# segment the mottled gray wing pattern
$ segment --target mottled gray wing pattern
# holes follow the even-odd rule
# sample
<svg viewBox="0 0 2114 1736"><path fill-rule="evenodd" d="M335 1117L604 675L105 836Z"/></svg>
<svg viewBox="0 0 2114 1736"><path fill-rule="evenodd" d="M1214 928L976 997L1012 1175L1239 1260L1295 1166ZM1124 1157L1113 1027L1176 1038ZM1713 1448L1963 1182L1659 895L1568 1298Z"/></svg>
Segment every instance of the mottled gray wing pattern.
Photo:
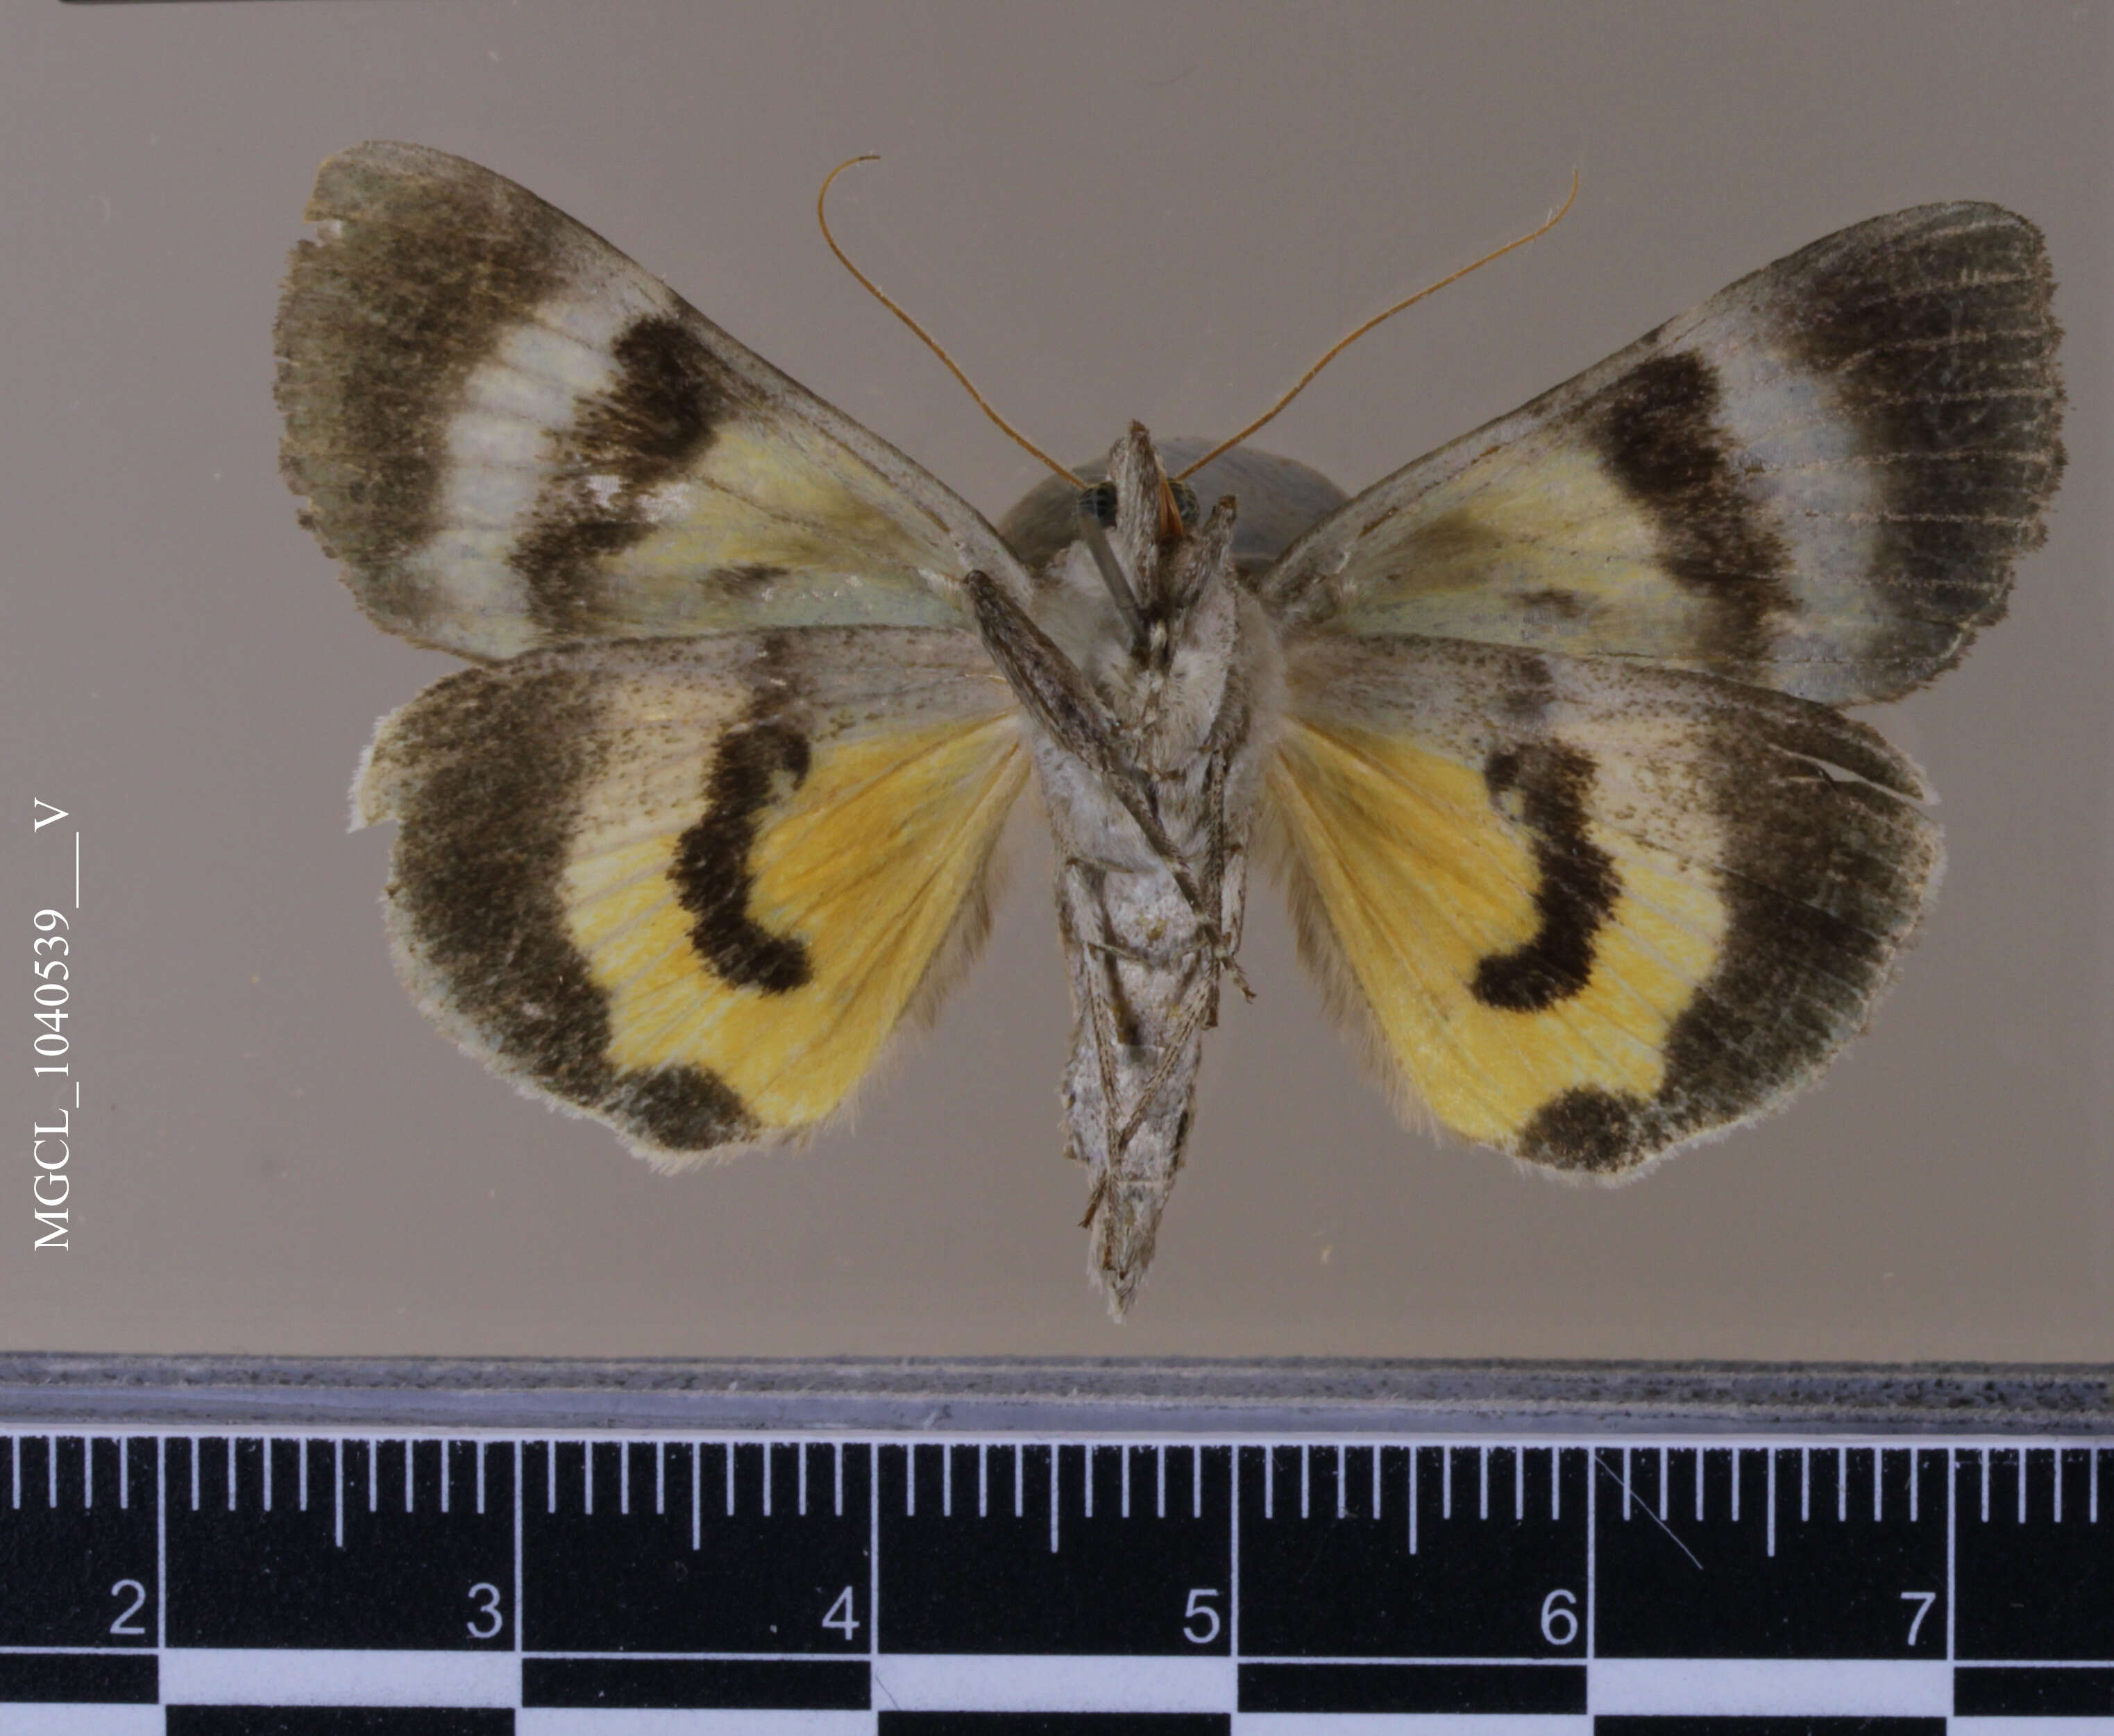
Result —
<svg viewBox="0 0 2114 1736"><path fill-rule="evenodd" d="M2002 614L2016 561L2043 540L2043 514L2063 464L2050 268L2035 226L1992 204L1949 203L1907 210L1845 229L1756 272L1526 406L1397 472L1313 527L1260 582L1264 599L1294 633L1400 633L1633 659L1707 672L1837 705L1887 699L1913 689L1956 661L1976 632Z"/></svg>

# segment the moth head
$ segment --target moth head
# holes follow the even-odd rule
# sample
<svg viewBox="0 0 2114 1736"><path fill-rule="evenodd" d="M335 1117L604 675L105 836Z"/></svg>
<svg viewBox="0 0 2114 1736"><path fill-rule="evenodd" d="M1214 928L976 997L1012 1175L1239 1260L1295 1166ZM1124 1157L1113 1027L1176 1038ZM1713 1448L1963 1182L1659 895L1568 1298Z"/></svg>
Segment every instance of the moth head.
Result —
<svg viewBox="0 0 2114 1736"><path fill-rule="evenodd" d="M1147 430L1135 423L1110 453L1106 478L1088 485L1078 496L1079 546L1104 587L1108 604L1100 642L1087 671L1123 720L1163 752L1178 756L1199 746L1216 716L1238 624L1231 549L1237 509L1233 496L1222 496L1205 516L1187 484L1171 480Z"/></svg>

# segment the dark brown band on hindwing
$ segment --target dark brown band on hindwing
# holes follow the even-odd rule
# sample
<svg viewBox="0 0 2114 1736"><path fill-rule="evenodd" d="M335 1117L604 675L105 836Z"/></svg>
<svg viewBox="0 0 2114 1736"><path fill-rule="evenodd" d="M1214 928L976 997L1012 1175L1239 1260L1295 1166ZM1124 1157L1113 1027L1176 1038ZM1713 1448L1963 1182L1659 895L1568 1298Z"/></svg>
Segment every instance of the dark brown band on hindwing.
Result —
<svg viewBox="0 0 2114 1736"><path fill-rule="evenodd" d="M530 608L538 624L553 641L582 637L597 628L598 562L647 537L657 526L648 493L693 468L735 408L723 369L679 319L657 315L634 321L611 346L617 375L600 393L576 401L572 420L547 435L545 462L551 473L509 564L528 585Z"/></svg>
<svg viewBox="0 0 2114 1736"><path fill-rule="evenodd" d="M712 1071L690 1066L620 1072L606 1059L611 1038L608 1003L569 934L561 887L583 795L602 766L595 678L558 666L532 674L468 671L437 683L394 720L378 752L408 768L396 802L400 826L387 896L401 943L416 970L438 983L443 1026L492 1053L501 1067L560 1098L607 1117L631 1136L671 1150L701 1150L753 1136L756 1128L737 1094Z"/></svg>
<svg viewBox="0 0 2114 1736"><path fill-rule="evenodd" d="M1940 856L1936 829L1904 797L1917 793L1910 772L1873 731L1814 703L1750 692L1732 700L1714 731L1707 787L1726 829L1718 884L1728 916L1718 963L1667 1034L1663 1084L1650 1099L1592 1087L1571 1090L1547 1105L1521 1135L1519 1155L1559 1168L1609 1175L1630 1167L1686 1139L1767 1111L1806 1080L1860 1028L1891 976L1893 958L1926 909Z"/></svg>
<svg viewBox="0 0 2114 1736"><path fill-rule="evenodd" d="M1731 457L1736 445L1722 422L1718 376L1707 359L1691 351L1654 355L1610 387L1593 430L1600 455L1621 487L1651 515L1664 566L1678 582L1711 603L1714 619L1703 650L1714 671L1738 676L1759 666L1769 655L1772 618L1790 612L1788 552L1741 485Z"/></svg>
<svg viewBox="0 0 2114 1736"><path fill-rule="evenodd" d="M447 462L447 428L460 409L466 378L492 353L503 332L555 292L563 270L556 241L570 222L533 194L480 170L463 176L420 174L416 203L403 199L400 173L350 152L325 164L306 214L332 230L323 239L301 241L293 255L275 329L276 401L286 421L280 466L289 487L308 500L300 516L332 557L346 562L361 579L363 603L393 629L413 633L424 610L421 587L400 564L436 534Z"/></svg>
<svg viewBox="0 0 2114 1736"><path fill-rule="evenodd" d="M1534 896L1538 930L1522 947L1481 958L1470 991L1486 1006L1517 1012L1540 1012L1582 992L1590 978L1597 936L1613 910L1621 888L1610 857L1587 838L1586 829L1595 766L1589 754L1558 742L1526 742L1493 752L1483 768L1485 787L1501 811L1517 804L1517 819L1529 834L1537 879Z"/></svg>

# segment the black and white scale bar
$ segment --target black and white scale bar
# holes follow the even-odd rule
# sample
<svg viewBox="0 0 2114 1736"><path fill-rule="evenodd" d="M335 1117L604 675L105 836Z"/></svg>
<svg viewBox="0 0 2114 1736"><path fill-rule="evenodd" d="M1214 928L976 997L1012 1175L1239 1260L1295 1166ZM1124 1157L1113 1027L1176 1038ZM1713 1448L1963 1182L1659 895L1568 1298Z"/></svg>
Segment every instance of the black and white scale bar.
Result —
<svg viewBox="0 0 2114 1736"><path fill-rule="evenodd" d="M817 1661L747 1659L670 1659L547 1658L531 1656L522 1663L520 1703L525 1707L621 1710L744 1710L753 1711L867 1711L871 1702L870 1666L867 1660Z"/></svg>
<svg viewBox="0 0 2114 1736"><path fill-rule="evenodd" d="M1401 1715L1582 1715L1588 1711L1588 1668L1583 1664L1535 1667L1487 1664L1357 1664L1329 1665L1243 1663L1238 1672L1238 1706L1246 1713L1383 1713Z"/></svg>
<svg viewBox="0 0 2114 1736"><path fill-rule="evenodd" d="M1614 1736L1937 1729L1947 1718L2075 1733L2114 1722L2114 1443L1562 1442L565 1436L66 1432L0 1434L0 1706L39 1705L37 1730L378 1732L650 1730L672 1713L700 1732L1233 1730L1302 1736L1347 1717L1565 1720Z"/></svg>
<svg viewBox="0 0 2114 1736"><path fill-rule="evenodd" d="M1229 1736L1233 1720L1224 1714L1099 1712L917 1712L884 1711L876 1720L879 1736Z"/></svg>
<svg viewBox="0 0 2114 1736"><path fill-rule="evenodd" d="M1595 1736L1947 1736L1947 1724L1943 1717L1821 1715L1755 1717L1708 1715L1614 1715L1595 1717Z"/></svg>
<svg viewBox="0 0 2114 1736"><path fill-rule="evenodd" d="M511 1736L517 1725L511 1711L432 1707L300 1706L282 1707L172 1706L167 1710L166 1736Z"/></svg>
<svg viewBox="0 0 2114 1736"><path fill-rule="evenodd" d="M1955 1717L2052 1717L2114 1720L2114 1668L1997 1667L1962 1667L1954 1672L1952 1713Z"/></svg>
<svg viewBox="0 0 2114 1736"><path fill-rule="evenodd" d="M923 1712L894 1711L881 1712L877 1720L879 1736L1229 1736L1233 1720L1224 1714L1143 1712Z"/></svg>

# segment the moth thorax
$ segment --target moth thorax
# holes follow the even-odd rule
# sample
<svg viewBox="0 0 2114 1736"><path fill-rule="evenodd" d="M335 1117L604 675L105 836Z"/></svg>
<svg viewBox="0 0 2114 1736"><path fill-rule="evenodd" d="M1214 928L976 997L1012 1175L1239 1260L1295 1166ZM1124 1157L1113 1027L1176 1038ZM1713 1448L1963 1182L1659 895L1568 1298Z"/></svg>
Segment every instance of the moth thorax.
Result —
<svg viewBox="0 0 2114 1736"><path fill-rule="evenodd" d="M1174 619L1155 616L1148 621L1146 643L1105 663L1100 673L1101 692L1119 722L1137 744L1141 761L1155 771L1172 772L1193 760L1210 738L1224 700L1238 632L1238 601L1232 586L1223 575L1213 574Z"/></svg>

